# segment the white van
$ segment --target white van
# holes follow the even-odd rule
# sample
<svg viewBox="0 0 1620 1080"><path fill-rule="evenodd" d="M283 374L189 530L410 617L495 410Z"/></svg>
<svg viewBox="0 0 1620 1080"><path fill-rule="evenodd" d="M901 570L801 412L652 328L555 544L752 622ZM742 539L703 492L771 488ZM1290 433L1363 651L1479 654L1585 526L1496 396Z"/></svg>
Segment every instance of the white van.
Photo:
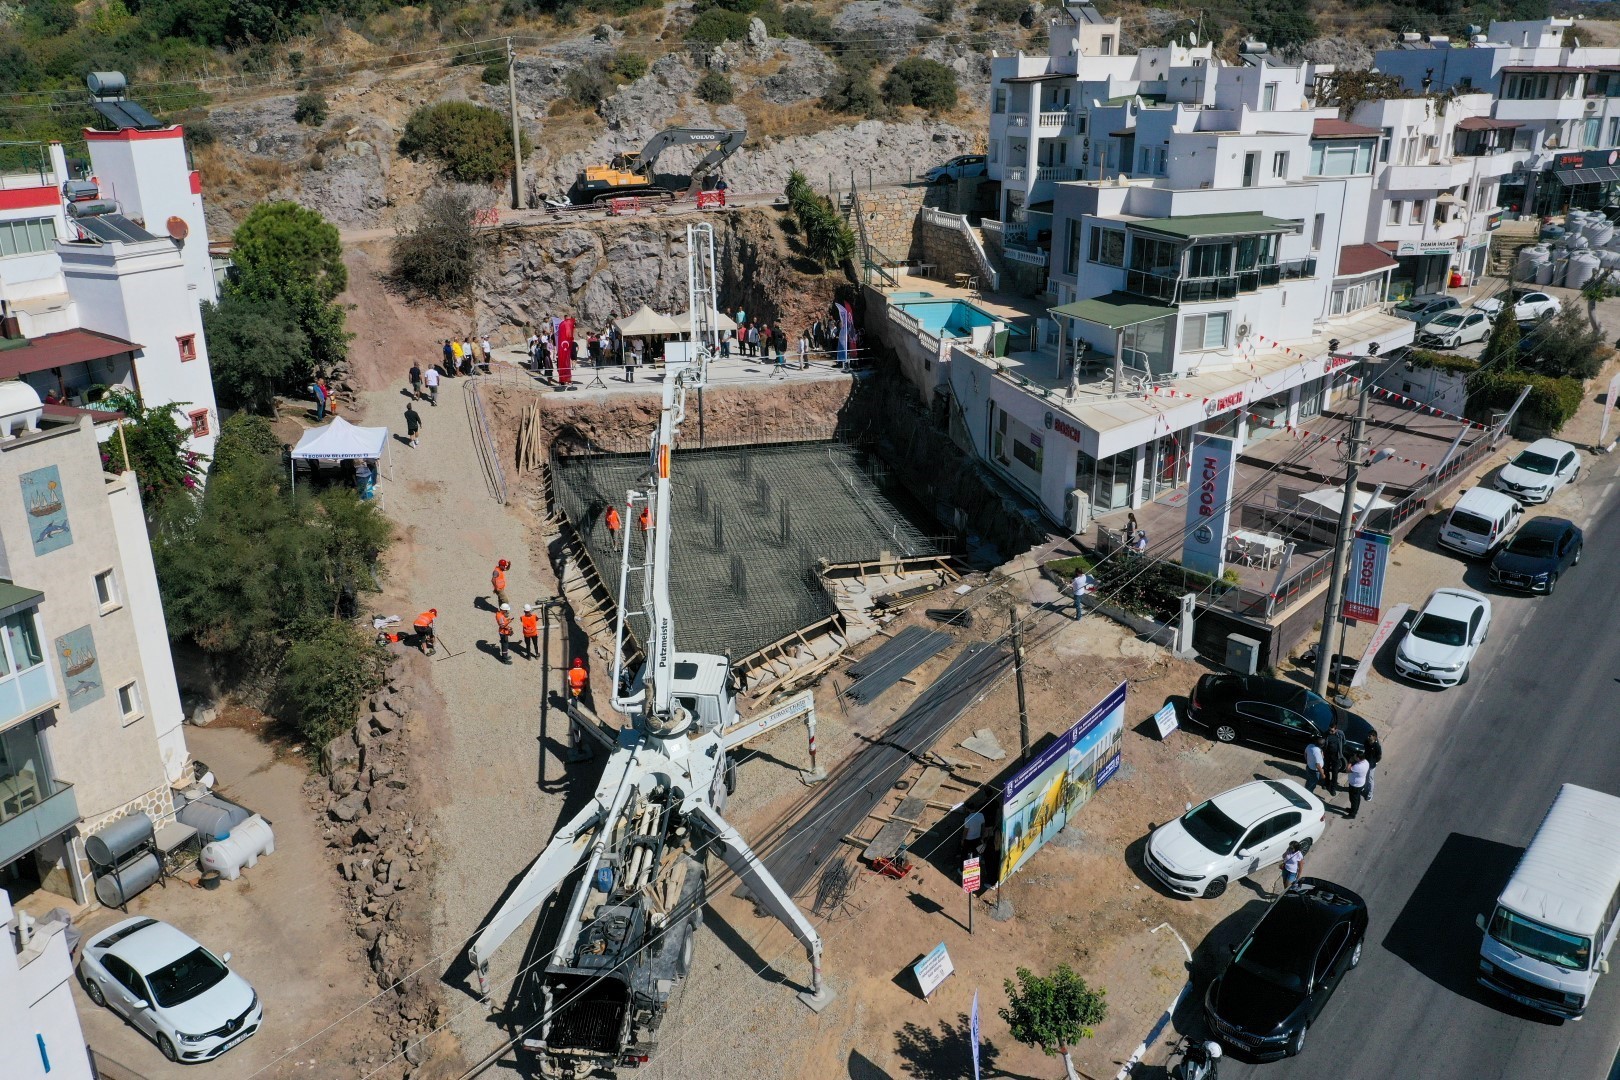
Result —
<svg viewBox="0 0 1620 1080"><path fill-rule="evenodd" d="M1472 556L1482 556L1488 554L1507 539L1522 523L1524 508L1509 496L1484 488L1477 487L1463 492L1438 536L1442 545Z"/></svg>
<svg viewBox="0 0 1620 1080"><path fill-rule="evenodd" d="M1529 1007L1563 1018L1579 1019L1585 1012L1598 977L1609 972L1608 956L1620 919L1620 797L1564 783L1488 918L1479 915L1476 922L1485 933L1480 945L1479 983Z"/></svg>

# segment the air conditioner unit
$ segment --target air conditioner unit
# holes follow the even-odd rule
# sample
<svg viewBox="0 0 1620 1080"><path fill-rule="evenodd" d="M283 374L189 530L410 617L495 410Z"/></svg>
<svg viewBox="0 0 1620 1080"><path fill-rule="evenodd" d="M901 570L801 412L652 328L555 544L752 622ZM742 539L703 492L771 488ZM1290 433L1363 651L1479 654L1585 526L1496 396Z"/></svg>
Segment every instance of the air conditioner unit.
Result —
<svg viewBox="0 0 1620 1080"><path fill-rule="evenodd" d="M1069 494L1069 518L1068 525L1072 532L1077 534L1085 531L1091 522L1091 508L1088 494L1083 489L1072 489Z"/></svg>
<svg viewBox="0 0 1620 1080"><path fill-rule="evenodd" d="M1585 104L1585 110L1588 112L1594 112L1598 110L1599 102L1595 100L1588 100Z"/></svg>

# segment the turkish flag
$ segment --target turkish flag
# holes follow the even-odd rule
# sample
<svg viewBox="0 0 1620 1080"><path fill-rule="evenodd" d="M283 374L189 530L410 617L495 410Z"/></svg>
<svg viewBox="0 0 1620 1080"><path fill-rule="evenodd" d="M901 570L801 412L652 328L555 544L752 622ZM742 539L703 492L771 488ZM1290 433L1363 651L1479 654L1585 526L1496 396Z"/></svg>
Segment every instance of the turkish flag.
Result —
<svg viewBox="0 0 1620 1080"><path fill-rule="evenodd" d="M575 355L575 344L574 339L575 321L571 315L562 319L558 327L557 355L559 384L568 385L571 381L572 368Z"/></svg>

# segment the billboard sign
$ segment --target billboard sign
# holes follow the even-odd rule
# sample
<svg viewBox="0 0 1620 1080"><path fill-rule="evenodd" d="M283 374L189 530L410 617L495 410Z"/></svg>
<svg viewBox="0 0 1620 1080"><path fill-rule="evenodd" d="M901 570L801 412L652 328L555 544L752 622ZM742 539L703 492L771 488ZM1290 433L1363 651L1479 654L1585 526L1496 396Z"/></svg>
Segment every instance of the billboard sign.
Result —
<svg viewBox="0 0 1620 1080"><path fill-rule="evenodd" d="M1182 562L1187 569L1219 578L1223 572L1235 459L1235 439L1198 432L1193 438L1191 462L1191 490L1188 496Z"/></svg>
<svg viewBox="0 0 1620 1080"><path fill-rule="evenodd" d="M1390 545L1390 537L1377 533L1362 531L1357 533L1351 552L1352 557L1341 610L1342 617L1350 620L1376 622L1379 618L1381 599Z"/></svg>
<svg viewBox="0 0 1620 1080"><path fill-rule="evenodd" d="M1058 834L1120 766L1127 683L1122 683L1010 779L1002 795L1002 864L1000 880L1006 881L1046 842Z"/></svg>

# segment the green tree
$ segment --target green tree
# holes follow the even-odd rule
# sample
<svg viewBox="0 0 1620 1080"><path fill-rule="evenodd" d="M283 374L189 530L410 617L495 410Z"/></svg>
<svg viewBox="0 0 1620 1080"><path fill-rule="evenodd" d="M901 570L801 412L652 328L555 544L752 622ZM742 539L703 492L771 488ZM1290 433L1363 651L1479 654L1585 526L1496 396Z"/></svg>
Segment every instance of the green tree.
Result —
<svg viewBox="0 0 1620 1080"><path fill-rule="evenodd" d="M832 112L870 117L876 116L881 110L882 100L869 75L865 70L845 70L835 77L821 99L822 106Z"/></svg>
<svg viewBox="0 0 1620 1080"><path fill-rule="evenodd" d="M232 409L245 409L265 415L273 414L276 391L307 380L311 374L306 339L293 309L284 300L258 298L227 292L217 304L204 304L202 314L214 384L220 403Z"/></svg>
<svg viewBox="0 0 1620 1080"><path fill-rule="evenodd" d="M1062 1054L1068 1080L1079 1080L1069 1052L1076 1040L1093 1037L1095 1026L1101 1023L1107 1014L1106 990L1092 988L1067 965L1063 963L1048 977L1036 976L1027 968L1017 968L1018 986L1011 979L1003 982L1009 1006L998 1010L998 1015L1009 1025L1013 1038L1026 1045L1037 1046L1047 1055Z"/></svg>
<svg viewBox="0 0 1620 1080"><path fill-rule="evenodd" d="M321 747L352 727L362 700L381 687L386 657L370 636L351 624L331 619L310 619L295 627L276 684L276 712L289 721L310 744Z"/></svg>
<svg viewBox="0 0 1620 1080"><path fill-rule="evenodd" d="M299 95L295 102L293 116L296 123L318 127L324 125L328 116L328 104L323 94L312 91Z"/></svg>
<svg viewBox="0 0 1620 1080"><path fill-rule="evenodd" d="M883 98L892 106L914 105L932 112L955 107L958 98L956 76L950 68L939 62L918 57L904 59L892 69L882 84Z"/></svg>
<svg viewBox="0 0 1620 1080"><path fill-rule="evenodd" d="M1514 294L1510 281L1509 288L1504 294L1503 306L1497 315L1480 358L1482 366L1496 366L1505 372L1517 369L1519 356L1520 331L1512 298Z"/></svg>
<svg viewBox="0 0 1620 1080"><path fill-rule="evenodd" d="M695 89L697 96L702 100L711 104L730 104L734 98L734 88L729 78L722 72L710 69L701 77Z"/></svg>
<svg viewBox="0 0 1620 1080"><path fill-rule="evenodd" d="M708 44L720 44L730 41L741 41L747 38L748 29L752 16L746 13L718 8L712 8L699 14L685 33L687 40Z"/></svg>
<svg viewBox="0 0 1620 1080"><path fill-rule="evenodd" d="M825 269L840 265L852 258L855 252L856 239L853 231L828 199L816 193L804 175L796 169L789 176L785 190L790 210L803 237L806 252Z"/></svg>
<svg viewBox="0 0 1620 1080"><path fill-rule="evenodd" d="M426 155L437 159L451 179L474 184L490 184L510 175L513 163L510 130L507 118L496 110L464 101L443 101L416 109L408 119L400 144L401 151L412 156ZM520 134L520 152L526 156L531 147L526 134Z"/></svg>
<svg viewBox="0 0 1620 1080"><path fill-rule="evenodd" d="M441 299L468 295L476 279L480 258L480 245L472 223L478 207L467 190L439 189L428 194L419 207L413 227L397 235L393 248L393 274L396 280L415 292Z"/></svg>
<svg viewBox="0 0 1620 1080"><path fill-rule="evenodd" d="M119 388L108 393L98 405L124 414L120 433L102 447L104 465L113 473L125 472L125 454L127 450L129 468L135 472L148 518L157 520L171 501L181 498L187 502L198 489L206 458L185 446L191 433L176 420L176 411L182 403L147 408L134 391Z"/></svg>
<svg viewBox="0 0 1620 1080"><path fill-rule="evenodd" d="M331 301L347 287L347 270L342 260L342 244L337 228L326 221L320 213L288 200L256 205L234 232L232 258L240 278L268 294L279 295L286 285L301 284L312 286L322 300Z"/></svg>
<svg viewBox="0 0 1620 1080"><path fill-rule="evenodd" d="M1565 302L1556 316L1538 323L1524 339L1528 350L1520 349L1521 353L1533 358L1534 369L1539 373L1556 378L1567 377L1582 380L1594 378L1601 372L1611 353L1601 329L1594 326L1575 302Z"/></svg>
<svg viewBox="0 0 1620 1080"><path fill-rule="evenodd" d="M614 75L628 82L632 82L641 78L647 74L649 67L647 59L639 54L626 52L617 54L610 65L611 70Z"/></svg>

